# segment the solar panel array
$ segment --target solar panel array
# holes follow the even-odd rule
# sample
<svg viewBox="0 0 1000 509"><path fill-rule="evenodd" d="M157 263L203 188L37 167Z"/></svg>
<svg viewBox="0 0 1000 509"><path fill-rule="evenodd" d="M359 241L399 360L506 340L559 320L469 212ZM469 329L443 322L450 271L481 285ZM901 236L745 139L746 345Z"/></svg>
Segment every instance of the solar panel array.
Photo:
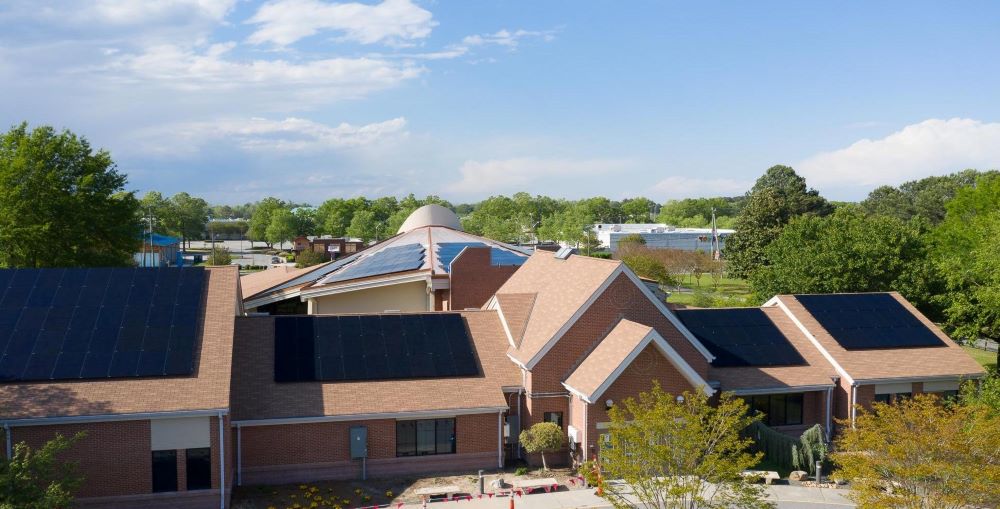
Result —
<svg viewBox="0 0 1000 509"><path fill-rule="evenodd" d="M938 336L891 295L886 293L861 294L796 295L796 298L830 335L843 347L847 350L945 346Z"/></svg>
<svg viewBox="0 0 1000 509"><path fill-rule="evenodd" d="M716 358L711 364L716 367L767 366L783 366L806 365L805 360L763 311L758 308L732 309L676 310L676 314L684 324L706 347Z"/></svg>
<svg viewBox="0 0 1000 509"><path fill-rule="evenodd" d="M407 245L388 247L367 257L362 258L347 266L339 272L332 274L325 279L327 283L412 270L418 269L423 265L425 248L419 244L407 244Z"/></svg>
<svg viewBox="0 0 1000 509"><path fill-rule="evenodd" d="M454 313L429 313L425 314L318 316L293 316L275 317L274 341L275 355L274 378L276 382L324 381L353 381L465 376L474 376L479 374L472 343L461 315Z"/></svg>
<svg viewBox="0 0 1000 509"><path fill-rule="evenodd" d="M487 247L487 244L480 242L448 242L437 244L437 256L442 266L446 272L450 272L450 264L465 247ZM495 266L508 265L521 265L527 260L527 256L516 253L495 247L491 247L491 265Z"/></svg>
<svg viewBox="0 0 1000 509"><path fill-rule="evenodd" d="M202 308L205 273L202 268L69 268L65 269L18 269L0 270L0 381L30 381L185 375L192 374L195 343L199 333L199 312Z"/></svg>

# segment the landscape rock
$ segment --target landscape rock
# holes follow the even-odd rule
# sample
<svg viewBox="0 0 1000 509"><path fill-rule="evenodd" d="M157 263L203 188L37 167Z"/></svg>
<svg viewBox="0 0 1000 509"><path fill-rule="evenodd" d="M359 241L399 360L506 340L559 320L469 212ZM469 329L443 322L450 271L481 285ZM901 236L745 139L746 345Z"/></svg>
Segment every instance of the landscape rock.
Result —
<svg viewBox="0 0 1000 509"><path fill-rule="evenodd" d="M805 481L808 477L808 473L804 471L794 471L789 474L788 479L792 481Z"/></svg>

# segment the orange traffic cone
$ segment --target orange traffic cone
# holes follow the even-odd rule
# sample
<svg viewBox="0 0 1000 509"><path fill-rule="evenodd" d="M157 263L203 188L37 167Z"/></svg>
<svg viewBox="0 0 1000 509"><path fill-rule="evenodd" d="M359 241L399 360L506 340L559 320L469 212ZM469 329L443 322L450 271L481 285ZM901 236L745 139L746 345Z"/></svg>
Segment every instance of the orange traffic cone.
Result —
<svg viewBox="0 0 1000 509"><path fill-rule="evenodd" d="M514 509L515 505L513 496L511 496L509 503L509 509Z"/></svg>

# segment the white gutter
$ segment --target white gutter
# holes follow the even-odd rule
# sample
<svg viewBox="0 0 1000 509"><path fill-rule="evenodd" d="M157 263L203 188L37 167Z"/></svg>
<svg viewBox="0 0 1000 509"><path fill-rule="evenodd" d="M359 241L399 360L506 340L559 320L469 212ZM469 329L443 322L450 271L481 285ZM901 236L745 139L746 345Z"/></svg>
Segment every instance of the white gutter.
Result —
<svg viewBox="0 0 1000 509"><path fill-rule="evenodd" d="M731 392L738 396L745 396L771 394L780 394L797 393L823 391L827 391L833 388L833 384L822 384L820 385L784 387L779 387L752 389L733 390L727 392Z"/></svg>
<svg viewBox="0 0 1000 509"><path fill-rule="evenodd" d="M851 388L852 386L851 407L850 415L851 421L851 425L853 429L855 427L856 415L856 409L857 401L856 403L858 385L852 381Z"/></svg>
<svg viewBox="0 0 1000 509"><path fill-rule="evenodd" d="M854 381L860 385L869 385L885 383L907 383L933 381L944 381L961 380L980 379L984 377L986 373L979 373L977 374L961 374L925 376L916 376L889 378L858 379Z"/></svg>
<svg viewBox="0 0 1000 509"><path fill-rule="evenodd" d="M832 419L831 415L832 411L832 401L833 387L829 387L827 391L826 406L826 417L825 421L827 432L827 438L829 441L832 437Z"/></svg>
<svg viewBox="0 0 1000 509"><path fill-rule="evenodd" d="M219 447L220 473L220 509L226 509L225 480L225 463L224 444L225 440L224 433L224 413L219 410L218 415Z"/></svg>
<svg viewBox="0 0 1000 509"><path fill-rule="evenodd" d="M228 409L214 409L183 411L134 413L126 414L112 414L77 416L44 417L2 420L3 426L34 426L60 424L68 424L94 422L105 422L139 420L151 420L190 417L216 416L220 413L224 415L228 414Z"/></svg>
<svg viewBox="0 0 1000 509"><path fill-rule="evenodd" d="M243 427L330 422L343 422L382 419L410 419L433 418L492 413L506 411L509 407L503 406L420 411L408 412L355 414L324 416L315 416L234 421L230 424Z"/></svg>

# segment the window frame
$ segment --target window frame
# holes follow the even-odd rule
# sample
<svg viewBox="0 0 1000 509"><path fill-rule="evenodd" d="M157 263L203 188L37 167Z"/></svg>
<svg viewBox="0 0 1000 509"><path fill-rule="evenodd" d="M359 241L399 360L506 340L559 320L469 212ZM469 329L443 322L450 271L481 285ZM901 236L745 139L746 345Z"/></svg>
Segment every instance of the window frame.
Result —
<svg viewBox="0 0 1000 509"><path fill-rule="evenodd" d="M552 422L558 425L562 429L564 429L563 422L563 415L564 415L562 411L555 411L551 412L543 412L543 422ZM552 418L554 415L556 418L554 421Z"/></svg>
<svg viewBox="0 0 1000 509"><path fill-rule="evenodd" d="M771 427L799 426L804 424L804 393L778 393L774 394L761 394L743 397L751 412L763 413L764 417L761 422ZM780 407L781 417L780 421L775 415ZM789 411L795 409L794 413ZM777 411L772 412L772 408Z"/></svg>
<svg viewBox="0 0 1000 509"><path fill-rule="evenodd" d="M151 493L161 493L174 492L178 491L179 481L177 473L177 451L172 449L151 450ZM172 469L166 471L157 468L158 460L158 456L160 456L160 462L168 462L172 465ZM167 478L158 479L157 473L159 470Z"/></svg>
<svg viewBox="0 0 1000 509"><path fill-rule="evenodd" d="M396 420L396 457L413 457L450 454L455 454L457 450L457 420L453 418L440 418L436 419ZM425 435L423 443L421 439L421 426ZM401 438L410 439L401 444ZM428 438L432 438L429 444L425 442ZM431 426L428 432L427 426Z"/></svg>

